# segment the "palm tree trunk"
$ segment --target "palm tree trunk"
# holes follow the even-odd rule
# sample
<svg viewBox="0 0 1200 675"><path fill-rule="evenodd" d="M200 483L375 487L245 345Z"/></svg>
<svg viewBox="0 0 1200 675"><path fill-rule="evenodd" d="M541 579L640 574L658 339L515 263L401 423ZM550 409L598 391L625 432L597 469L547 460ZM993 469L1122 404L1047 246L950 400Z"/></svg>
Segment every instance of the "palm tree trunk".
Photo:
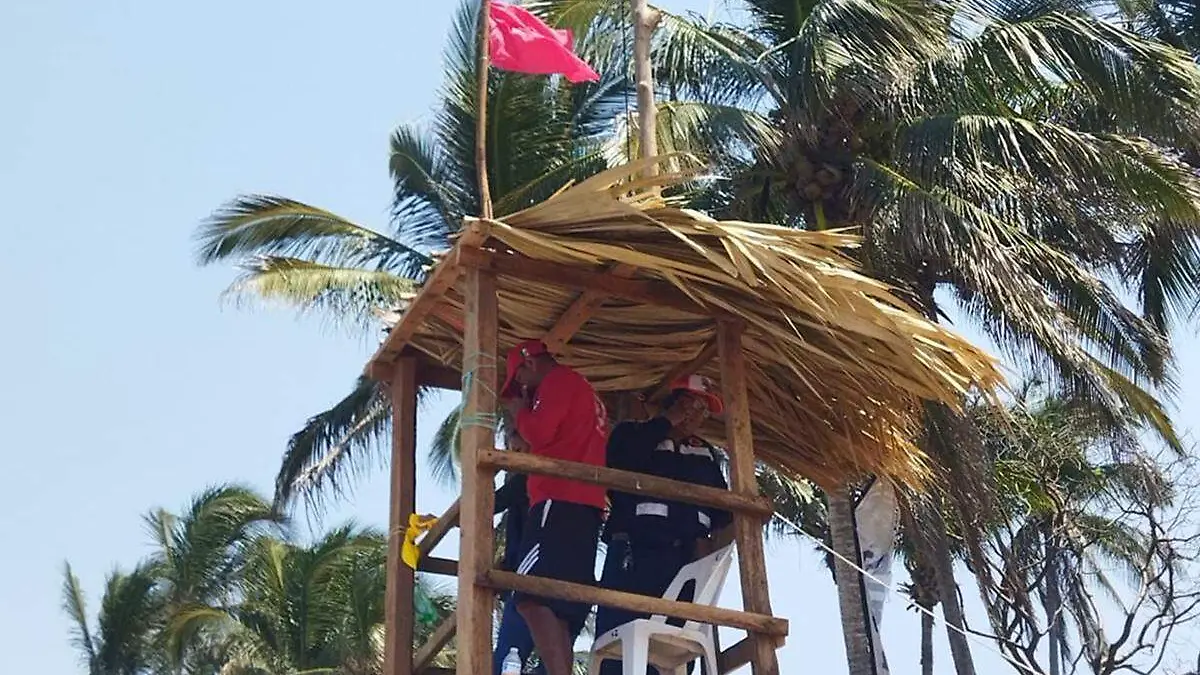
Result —
<svg viewBox="0 0 1200 675"><path fill-rule="evenodd" d="M1046 586L1045 607L1048 618L1049 642L1049 675L1060 675L1060 668L1062 661L1061 647L1064 636L1063 619L1061 615L1062 603L1060 592L1060 584L1057 555L1057 549L1054 544L1049 533L1044 533L1046 556L1046 569L1045 580Z"/></svg>
<svg viewBox="0 0 1200 675"><path fill-rule="evenodd" d="M835 556L835 573L842 624L850 675L874 675L874 665L867 629L865 599L861 575L845 560L861 562L854 523L853 505L845 489L830 491L827 495L829 506L828 523L833 549L840 557Z"/></svg>
<svg viewBox="0 0 1200 675"><path fill-rule="evenodd" d="M920 661L922 675L933 675L933 640L934 618L931 614L923 613L921 615L921 628Z"/></svg>
<svg viewBox="0 0 1200 675"><path fill-rule="evenodd" d="M943 614L947 624L947 635L957 675L975 675L975 671L969 645L965 634L959 631L965 627L965 618L959 597L945 524L940 513L936 507L932 507L927 522L930 526L926 533L931 545L932 563L939 590Z"/></svg>

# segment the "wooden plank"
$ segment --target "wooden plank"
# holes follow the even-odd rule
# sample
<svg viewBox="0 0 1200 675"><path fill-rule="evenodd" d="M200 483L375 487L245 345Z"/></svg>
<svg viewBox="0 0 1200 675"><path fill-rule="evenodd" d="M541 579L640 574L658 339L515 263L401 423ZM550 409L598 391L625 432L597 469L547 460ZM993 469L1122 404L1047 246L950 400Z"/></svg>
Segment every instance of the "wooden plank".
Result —
<svg viewBox="0 0 1200 675"><path fill-rule="evenodd" d="M418 544L419 553L422 558L427 556L442 540L450 530L459 524L460 500L455 500L439 518L432 528L428 531Z"/></svg>
<svg viewBox="0 0 1200 675"><path fill-rule="evenodd" d="M414 571L402 562L401 553L405 531L410 516L415 510L416 371L417 363L414 357L404 357L397 363L391 385L393 423L390 487L389 527L386 580L384 675L411 675L413 662Z"/></svg>
<svg viewBox="0 0 1200 675"><path fill-rule="evenodd" d="M633 472L523 453L490 450L479 455L481 463L491 468L528 474L548 475L595 484L618 490L748 514L754 519L761 522L773 514L773 506L770 501L757 495L748 496L724 490Z"/></svg>
<svg viewBox="0 0 1200 675"><path fill-rule="evenodd" d="M588 320L592 315L610 296L604 292L594 289L588 289L583 291L563 313L542 339L552 353L558 353ZM621 263L614 266L607 273L622 278L631 278L636 272L636 266Z"/></svg>
<svg viewBox="0 0 1200 675"><path fill-rule="evenodd" d="M601 605L643 613L658 614L715 625L742 629L770 636L786 636L788 629L787 620L770 616L637 594L566 582L548 578L524 575L498 570L491 570L482 577L480 582L496 590L514 590L521 593L594 605Z"/></svg>
<svg viewBox="0 0 1200 675"><path fill-rule="evenodd" d="M718 326L718 347L721 369L721 380L727 431L727 449L730 456L732 488L734 492L747 497L758 496L749 400L746 382L746 365L741 343L743 325L735 322L720 322ZM764 522L734 513L734 525L744 609L749 612L767 614L771 612L763 543ZM752 661L754 675L778 675L779 667L775 646L768 636L753 633L750 637L754 646Z"/></svg>
<svg viewBox="0 0 1200 675"><path fill-rule="evenodd" d="M423 671L427 672L428 666L455 635L457 630L457 613L452 612L439 624L426 642L418 649L414 658L413 672L419 675Z"/></svg>
<svg viewBox="0 0 1200 675"><path fill-rule="evenodd" d="M422 363L419 369L419 381L421 385L454 391L461 391L461 374L454 369L429 362Z"/></svg>
<svg viewBox="0 0 1200 675"><path fill-rule="evenodd" d="M453 253L478 247L486 240L489 227L483 222L473 221L466 226L451 252L434 268L400 318L367 364L366 374L376 379L387 372L391 363L395 361L399 354L427 317L441 301L443 294L455 284L463 270Z"/></svg>
<svg viewBox="0 0 1200 675"><path fill-rule="evenodd" d="M462 482L460 526L460 558L458 574L458 675L476 675L492 671L491 653L493 597L490 591L477 582L491 569L493 550L493 489L494 471L479 461L480 456L494 447L496 408L496 379L498 358L496 276L490 272L472 267L465 274L466 325L463 369L465 386L461 422L461 448Z"/></svg>
<svg viewBox="0 0 1200 675"><path fill-rule="evenodd" d="M746 665L751 663L755 648L754 641L748 637L742 639L729 648L718 653L717 658L719 675L725 675ZM777 649L783 647L786 641L784 637L773 637Z"/></svg>
<svg viewBox="0 0 1200 675"><path fill-rule="evenodd" d="M658 399L666 394L672 382L678 378L693 374L707 364L716 354L718 350L718 341L714 339L707 343L694 358L671 369L658 386L653 389L647 396L647 400L652 401Z"/></svg>
<svg viewBox="0 0 1200 675"><path fill-rule="evenodd" d="M419 559L418 568L422 572L444 576L458 577L458 562L453 560L431 556L426 556Z"/></svg>
<svg viewBox="0 0 1200 675"><path fill-rule="evenodd" d="M474 248L459 250L457 256L459 263L467 267L472 267L519 279L583 290L593 290L614 297L645 304L668 307L702 316L726 315L723 309L700 306L687 295L669 283L655 280L621 278L606 271L589 270L581 267L530 258L523 256Z"/></svg>

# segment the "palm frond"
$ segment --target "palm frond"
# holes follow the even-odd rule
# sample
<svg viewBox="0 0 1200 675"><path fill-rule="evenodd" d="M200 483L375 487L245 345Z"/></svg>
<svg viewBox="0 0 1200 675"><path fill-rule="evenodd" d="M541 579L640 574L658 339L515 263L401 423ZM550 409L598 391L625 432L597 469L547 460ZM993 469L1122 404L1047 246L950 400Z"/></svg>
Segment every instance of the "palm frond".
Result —
<svg viewBox="0 0 1200 675"><path fill-rule="evenodd" d="M399 306L414 297L417 283L386 270L331 266L298 258L274 256L259 256L241 265L243 272L225 293L243 302L250 301L272 302L295 308L304 313L319 311L335 322L349 322L356 327L365 327L373 323L379 312Z"/></svg>
<svg viewBox="0 0 1200 675"><path fill-rule="evenodd" d="M469 184L463 184L464 177L444 155L431 136L428 129L411 126L401 126L395 130L391 138L390 170L395 186L393 216L400 238L430 251L444 249L448 243L447 236L459 228L459 222L469 207Z"/></svg>
<svg viewBox="0 0 1200 675"><path fill-rule="evenodd" d="M200 264L208 264L233 257L260 255L295 257L332 265L388 269L414 277L422 267L432 263L432 259L413 248L368 228L358 225L325 210L282 197L266 195L244 195L226 204L201 225L196 237L199 243L197 255Z"/></svg>
<svg viewBox="0 0 1200 675"><path fill-rule="evenodd" d="M1176 221L1164 218L1152 218L1145 221L1128 247L1123 266L1124 273L1132 275L1142 312L1153 326L1164 334L1170 334L1171 329L1181 321L1191 317L1200 303L1197 291L1200 287L1200 253L1194 221Z"/></svg>
<svg viewBox="0 0 1200 675"><path fill-rule="evenodd" d="M661 24L655 36L652 57L657 79L675 92L708 103L729 105L756 104L760 98L767 98L781 106L786 100L785 81L773 76L759 61L770 48L739 27L722 24L711 24L697 17L686 17L663 10Z"/></svg>
<svg viewBox="0 0 1200 675"><path fill-rule="evenodd" d="M770 157L778 154L782 140L782 132L761 114L741 108L693 101L665 101L657 104L656 135L659 151L665 154L678 153L705 159L722 159L731 155ZM640 155L638 119L632 115L622 119L607 145L608 164L614 166L632 161ZM709 156L715 151L719 157Z"/></svg>
<svg viewBox="0 0 1200 675"><path fill-rule="evenodd" d="M330 488L335 495L342 491L346 470L354 473L362 469L378 449L390 426L390 397L385 386L365 376L360 376L350 393L330 408L310 418L302 429L290 438L276 480L275 504L280 507L286 506L298 495L304 496L310 506L320 508L323 488Z"/></svg>
<svg viewBox="0 0 1200 675"><path fill-rule="evenodd" d="M965 4L967 23L983 29L934 55L921 68L913 70L905 95L893 101L910 110L974 109L997 112L1011 111L1012 100L1003 98L1012 93L1032 93L1043 97L1067 85L1124 124L1133 124L1142 129L1154 129L1173 139L1194 137L1196 126L1195 103L1200 100L1200 77L1186 54L1083 12L1060 11L1051 4L1017 21L1000 20L985 2Z"/></svg>
<svg viewBox="0 0 1200 675"><path fill-rule="evenodd" d="M285 519L261 496L248 487L234 485L220 485L205 489L196 496L181 516L167 518L159 511L152 512L144 518L152 532L159 536L159 549L152 554L148 562L169 587L167 591L174 606L219 601L230 590L243 562L245 549L256 535L269 531L284 523Z"/></svg>
<svg viewBox="0 0 1200 675"><path fill-rule="evenodd" d="M159 599L154 592L155 577L142 568L136 568L129 573L113 572L108 576L98 616L98 644L96 660L101 672L115 672L130 673L143 672L152 662L155 657L151 649L154 631L160 621L161 607Z"/></svg>
<svg viewBox="0 0 1200 675"><path fill-rule="evenodd" d="M447 486L455 484L458 479L458 470L461 446L461 404L454 407L439 424L431 443L427 456L431 473L436 481Z"/></svg>
<svg viewBox="0 0 1200 675"><path fill-rule="evenodd" d="M81 660L88 665L88 673L94 673L97 650L91 634L86 608L86 600L78 578L74 573L69 563L64 563L62 592L63 608L71 621L72 644L79 650Z"/></svg>

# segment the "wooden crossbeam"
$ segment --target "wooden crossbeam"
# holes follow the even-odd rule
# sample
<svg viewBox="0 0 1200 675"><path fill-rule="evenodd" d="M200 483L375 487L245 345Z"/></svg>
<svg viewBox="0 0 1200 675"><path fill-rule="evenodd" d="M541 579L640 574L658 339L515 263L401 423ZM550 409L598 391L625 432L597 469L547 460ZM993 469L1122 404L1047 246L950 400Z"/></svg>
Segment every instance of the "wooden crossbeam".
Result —
<svg viewBox="0 0 1200 675"><path fill-rule="evenodd" d="M607 293L594 289L586 289L573 301L542 339L551 352L559 352L571 338L590 318L595 311L610 297ZM613 266L607 273L613 276L623 278L631 278L636 272L636 267L624 263Z"/></svg>
<svg viewBox="0 0 1200 675"><path fill-rule="evenodd" d="M645 474L521 453L498 451L481 452L479 460L483 466L526 474L548 475L600 485L625 492L631 492L686 503L718 508L748 515L760 520L768 518L774 513L773 506L767 499Z"/></svg>
<svg viewBox="0 0 1200 675"><path fill-rule="evenodd" d="M425 535L418 544L418 548L421 558L425 558L437 546L450 530L459 524L460 501L456 499Z"/></svg>
<svg viewBox="0 0 1200 675"><path fill-rule="evenodd" d="M444 576L457 576L458 572L458 565L457 561L433 556L419 558L418 569L422 572Z"/></svg>
<svg viewBox="0 0 1200 675"><path fill-rule="evenodd" d="M739 641L732 646L720 652L717 657L719 675L725 675L752 662L755 647L753 639L748 637ZM775 648L782 648L786 641L784 637L775 637Z"/></svg>
<svg viewBox="0 0 1200 675"><path fill-rule="evenodd" d="M457 628L457 612L452 612L438 625L431 636L417 651L413 659L413 667L412 672L417 675L422 673L455 635Z"/></svg>
<svg viewBox="0 0 1200 675"><path fill-rule="evenodd" d="M613 297L645 304L668 307L700 316L726 316L726 312L718 308L701 306L690 297L669 283L653 280L621 278L606 271L593 271L574 266L530 258L505 252L488 251L476 248L464 248L457 251L457 260L461 265L489 271L509 277L581 290L592 290Z"/></svg>
<svg viewBox="0 0 1200 675"><path fill-rule="evenodd" d="M492 569L480 577L479 583L494 589L504 591L511 590L536 596L577 602L589 605L600 605L654 615L663 615L707 624L737 628L768 636L787 636L788 620L770 616L613 590L541 577L523 575Z"/></svg>
<svg viewBox="0 0 1200 675"><path fill-rule="evenodd" d="M461 390L461 374L456 370L430 362L422 365L417 372L420 385L455 391Z"/></svg>
<svg viewBox="0 0 1200 675"><path fill-rule="evenodd" d="M425 319L441 301L443 294L455 284L463 271L461 264L457 262L455 252L477 249L488 237L488 227L484 222L474 221L465 228L451 253L436 266L368 363L365 374L379 380L387 379L390 364L394 361Z"/></svg>

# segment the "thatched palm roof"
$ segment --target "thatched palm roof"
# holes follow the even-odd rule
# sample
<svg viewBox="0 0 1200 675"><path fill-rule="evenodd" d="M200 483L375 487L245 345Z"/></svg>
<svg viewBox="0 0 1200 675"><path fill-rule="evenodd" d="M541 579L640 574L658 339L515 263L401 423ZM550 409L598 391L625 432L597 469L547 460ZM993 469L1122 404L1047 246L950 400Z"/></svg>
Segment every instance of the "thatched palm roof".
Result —
<svg viewBox="0 0 1200 675"><path fill-rule="evenodd" d="M591 281L602 282L603 290L658 302L654 304L611 298L603 302L559 352L560 360L584 373L600 392L655 390L668 375L714 348L716 316L743 320L756 455L769 464L829 486L866 472L884 474L903 482L919 482L925 471L923 457L912 443L919 431L922 399L958 405L973 386L991 390L1003 381L992 358L955 334L928 321L899 300L885 284L863 276L843 251L858 245L857 237L845 232L809 232L769 225L714 220L699 213L669 206L655 188L679 183L687 177L677 174L635 180L644 162L603 172L535 206L494 221L468 220L462 237L430 278L424 293L440 293L436 302L421 298L421 316L403 317L372 363L386 363L408 345L457 372L462 360L463 297L452 288L441 293L461 263L487 264L501 273L498 282L501 354L521 338L546 336ZM713 420L704 431L717 446L723 443L723 425ZM719 363L710 358L697 371L719 380ZM561 279L572 270L575 289L528 278Z"/></svg>

